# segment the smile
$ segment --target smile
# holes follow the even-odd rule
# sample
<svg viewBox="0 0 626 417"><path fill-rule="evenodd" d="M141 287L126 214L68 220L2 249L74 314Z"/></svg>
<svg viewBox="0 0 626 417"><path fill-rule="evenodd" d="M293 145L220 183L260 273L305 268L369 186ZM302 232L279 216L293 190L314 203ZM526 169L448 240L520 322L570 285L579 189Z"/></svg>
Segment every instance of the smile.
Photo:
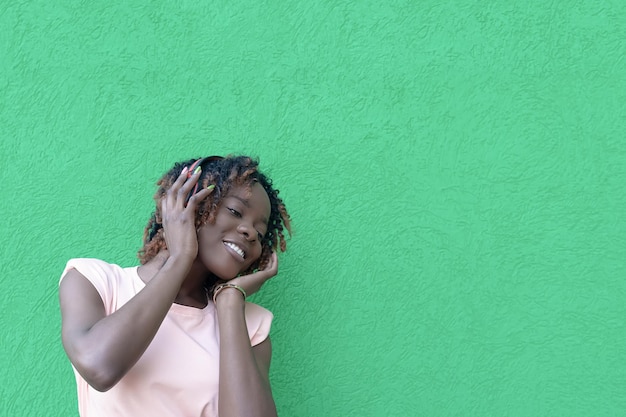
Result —
<svg viewBox="0 0 626 417"><path fill-rule="evenodd" d="M234 251L243 259L245 259L245 252L237 245L233 243L229 242L224 242L224 245L228 247Z"/></svg>

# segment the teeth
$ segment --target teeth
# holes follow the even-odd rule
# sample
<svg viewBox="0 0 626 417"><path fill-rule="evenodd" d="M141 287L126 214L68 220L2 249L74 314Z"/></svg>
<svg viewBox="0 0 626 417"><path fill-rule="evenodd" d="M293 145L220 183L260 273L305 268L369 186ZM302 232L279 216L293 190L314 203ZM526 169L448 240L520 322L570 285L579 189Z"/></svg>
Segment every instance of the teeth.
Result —
<svg viewBox="0 0 626 417"><path fill-rule="evenodd" d="M224 242L224 244L232 249L236 252L243 258L245 258L245 252L238 246L232 243L228 242Z"/></svg>

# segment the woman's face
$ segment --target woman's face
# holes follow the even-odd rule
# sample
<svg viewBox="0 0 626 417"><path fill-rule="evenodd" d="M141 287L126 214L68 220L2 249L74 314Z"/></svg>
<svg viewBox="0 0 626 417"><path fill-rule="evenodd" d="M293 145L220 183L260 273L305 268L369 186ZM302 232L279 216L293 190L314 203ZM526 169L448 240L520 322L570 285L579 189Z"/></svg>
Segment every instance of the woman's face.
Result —
<svg viewBox="0 0 626 417"><path fill-rule="evenodd" d="M198 231L198 258L210 272L223 280L229 280L235 277L241 272L246 270L260 257L262 250L262 238L266 234L271 210L270 199L261 184L255 183L249 187L245 186L233 187L222 201L217 211L214 223L202 225Z"/></svg>

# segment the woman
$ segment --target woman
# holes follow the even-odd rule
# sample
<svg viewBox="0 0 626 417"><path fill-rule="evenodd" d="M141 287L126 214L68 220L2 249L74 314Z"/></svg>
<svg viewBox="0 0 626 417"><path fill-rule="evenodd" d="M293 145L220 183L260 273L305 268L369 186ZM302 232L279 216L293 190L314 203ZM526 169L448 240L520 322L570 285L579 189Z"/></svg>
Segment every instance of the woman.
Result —
<svg viewBox="0 0 626 417"><path fill-rule="evenodd" d="M244 300L278 272L277 249L286 250L283 229L290 230L288 214L270 179L260 172L256 161L246 156L212 157L178 163L157 183L156 209L145 230L143 247L139 253L141 266L124 268L95 259L75 259L68 262L60 283L63 345L75 371L80 415L85 416L276 416L269 380L271 344L268 334L272 318L270 311Z"/></svg>

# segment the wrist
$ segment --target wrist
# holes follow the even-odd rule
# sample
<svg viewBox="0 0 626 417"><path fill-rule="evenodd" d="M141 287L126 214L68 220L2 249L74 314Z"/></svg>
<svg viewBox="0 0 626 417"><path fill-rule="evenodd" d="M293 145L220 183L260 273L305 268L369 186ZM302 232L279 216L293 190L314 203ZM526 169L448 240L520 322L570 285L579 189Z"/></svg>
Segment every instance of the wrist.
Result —
<svg viewBox="0 0 626 417"><path fill-rule="evenodd" d="M216 306L216 307L229 306L240 306L244 305L245 301L245 293L242 289L234 287L223 285L225 286L217 286L214 291L213 300Z"/></svg>
<svg viewBox="0 0 626 417"><path fill-rule="evenodd" d="M160 270L166 272L168 276L175 276L184 279L187 275L193 264L193 259L186 257L173 256L169 256L161 266Z"/></svg>
<svg viewBox="0 0 626 417"><path fill-rule="evenodd" d="M174 253L171 252L166 250L167 260L169 262L187 262L191 263L194 261L195 257L192 255L186 252Z"/></svg>

